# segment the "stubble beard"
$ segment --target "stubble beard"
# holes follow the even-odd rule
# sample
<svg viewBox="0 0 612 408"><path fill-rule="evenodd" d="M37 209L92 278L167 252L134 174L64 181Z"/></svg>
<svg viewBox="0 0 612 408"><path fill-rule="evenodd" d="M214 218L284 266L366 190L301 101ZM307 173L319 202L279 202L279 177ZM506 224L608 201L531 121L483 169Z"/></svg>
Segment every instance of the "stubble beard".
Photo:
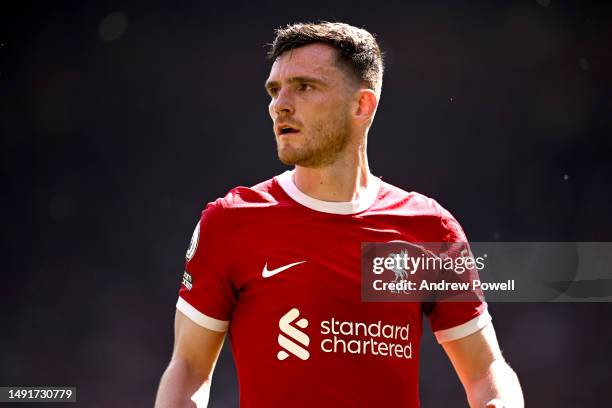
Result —
<svg viewBox="0 0 612 408"><path fill-rule="evenodd" d="M299 146L282 149L278 143L278 156L281 162L286 165L298 165L303 167L318 168L330 165L334 163L339 155L347 146L350 138L350 128L348 116L342 112L338 112L334 117L327 118L311 125L307 132L299 137L305 138Z"/></svg>

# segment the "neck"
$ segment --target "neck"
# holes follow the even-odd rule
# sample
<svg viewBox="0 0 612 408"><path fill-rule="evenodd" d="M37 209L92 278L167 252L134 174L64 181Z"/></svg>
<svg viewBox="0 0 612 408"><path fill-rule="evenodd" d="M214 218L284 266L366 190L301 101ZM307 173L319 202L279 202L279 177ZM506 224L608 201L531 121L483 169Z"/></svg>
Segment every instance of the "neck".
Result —
<svg viewBox="0 0 612 408"><path fill-rule="evenodd" d="M365 146L365 144L349 152L340 155L336 161L331 165L318 168L309 168L296 165L293 180L297 188L304 193L313 198L324 201L339 202L349 202L357 199L367 190L368 184L372 182L372 176L370 173Z"/></svg>

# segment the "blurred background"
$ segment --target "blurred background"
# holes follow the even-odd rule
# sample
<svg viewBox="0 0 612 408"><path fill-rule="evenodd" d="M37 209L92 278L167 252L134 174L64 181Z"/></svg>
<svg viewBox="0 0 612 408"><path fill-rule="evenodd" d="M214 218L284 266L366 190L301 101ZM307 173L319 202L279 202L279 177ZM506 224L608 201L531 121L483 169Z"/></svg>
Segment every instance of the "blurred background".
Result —
<svg viewBox="0 0 612 408"><path fill-rule="evenodd" d="M152 407L160 376L170 358L175 305L186 250L201 208L236 185L253 185L285 170L277 159L263 84L270 69L265 53L274 28L292 22L324 19L348 22L376 33L386 54L387 67L381 105L370 134L369 153L372 171L390 183L434 197L457 217L472 241L612 241L612 11L608 2L506 1L379 2L318 0L300 3L239 1L231 2L16 2L3 6L0 18L0 177L1 182L0 385L77 385L80 407ZM504 353L520 377L529 407L611 406L612 306L608 303L552 304L494 304L489 305ZM423 407L465 406L463 390L446 358L428 330L423 337L420 389ZM237 407L237 387L231 355L226 346L215 375L210 407Z"/></svg>

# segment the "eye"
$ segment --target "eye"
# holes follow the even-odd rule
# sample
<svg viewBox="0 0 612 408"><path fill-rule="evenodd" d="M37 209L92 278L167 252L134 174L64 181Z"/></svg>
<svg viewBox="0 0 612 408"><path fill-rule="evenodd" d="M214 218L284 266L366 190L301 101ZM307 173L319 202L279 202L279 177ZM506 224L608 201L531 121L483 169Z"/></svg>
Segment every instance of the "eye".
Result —
<svg viewBox="0 0 612 408"><path fill-rule="evenodd" d="M271 87L267 88L268 93L271 97L275 97L278 93L278 88L276 87Z"/></svg>
<svg viewBox="0 0 612 408"><path fill-rule="evenodd" d="M313 89L312 85L304 83L303 83L299 85L298 90L301 91L309 91Z"/></svg>

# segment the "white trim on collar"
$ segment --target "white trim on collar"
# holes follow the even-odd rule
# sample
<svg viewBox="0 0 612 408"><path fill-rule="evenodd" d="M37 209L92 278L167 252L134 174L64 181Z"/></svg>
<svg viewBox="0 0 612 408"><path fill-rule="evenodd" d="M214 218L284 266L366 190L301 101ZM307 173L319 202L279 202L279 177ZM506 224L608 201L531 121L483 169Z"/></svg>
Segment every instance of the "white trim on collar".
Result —
<svg viewBox="0 0 612 408"><path fill-rule="evenodd" d="M284 191L295 201L304 206L314 210L327 213L347 215L364 211L373 205L379 193L381 182L378 177L372 177L364 194L356 200L348 202L336 202L324 201L313 198L300 191L293 181L293 170L289 170L277 176L276 180Z"/></svg>

